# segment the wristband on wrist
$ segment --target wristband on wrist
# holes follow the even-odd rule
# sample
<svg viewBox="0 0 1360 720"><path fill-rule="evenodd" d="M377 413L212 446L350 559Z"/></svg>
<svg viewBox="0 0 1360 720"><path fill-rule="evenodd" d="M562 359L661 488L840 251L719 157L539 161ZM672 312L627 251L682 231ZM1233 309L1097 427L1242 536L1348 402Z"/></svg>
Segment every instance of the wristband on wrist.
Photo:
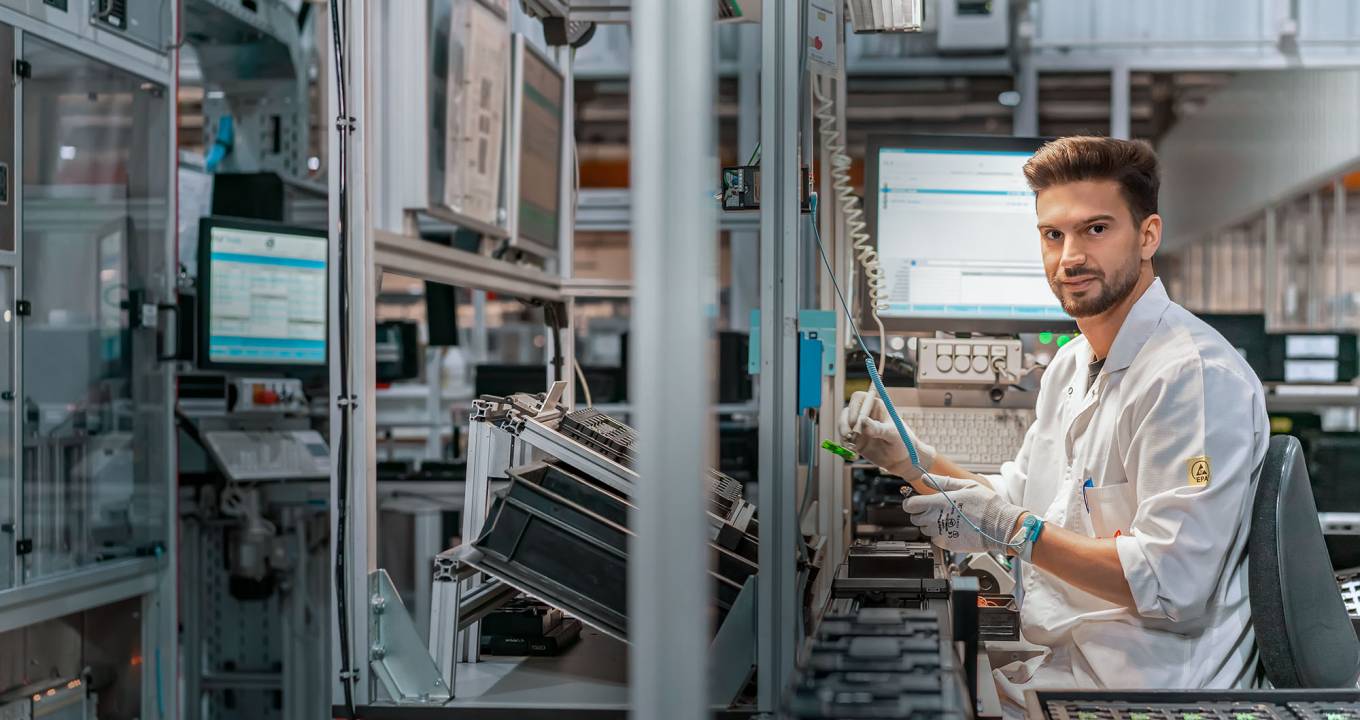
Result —
<svg viewBox="0 0 1360 720"><path fill-rule="evenodd" d="M1026 515L1020 527L1010 540L1017 556L1027 563L1031 561L1033 547L1043 531L1044 525L1043 519L1031 513ZM1020 543L1017 547L1015 543Z"/></svg>

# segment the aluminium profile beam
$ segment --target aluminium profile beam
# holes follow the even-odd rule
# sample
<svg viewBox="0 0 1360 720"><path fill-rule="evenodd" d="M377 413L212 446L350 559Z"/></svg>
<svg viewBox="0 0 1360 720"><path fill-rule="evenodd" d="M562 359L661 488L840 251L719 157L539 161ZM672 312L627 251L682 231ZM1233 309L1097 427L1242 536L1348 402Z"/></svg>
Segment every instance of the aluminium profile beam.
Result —
<svg viewBox="0 0 1360 720"><path fill-rule="evenodd" d="M715 86L713 3L637 0L632 11L631 166L634 292L629 394L634 403L638 444L636 504L629 525L637 529L631 544L628 569L630 703L633 717L697 720L708 716L707 670L712 579L707 572L706 465L713 449L712 382L709 372L710 309L716 301L717 206L714 200Z"/></svg>
<svg viewBox="0 0 1360 720"><path fill-rule="evenodd" d="M801 214L800 199L799 123L801 118L799 53L801 49L800 2L767 3L762 20L761 104L762 184L760 251L761 264L759 493L760 539L757 603L758 665L758 709L762 712L776 712L793 673L798 637L795 549L799 531L796 518L797 438L797 310Z"/></svg>
<svg viewBox="0 0 1360 720"><path fill-rule="evenodd" d="M555 301L563 299L560 277L534 268L515 265L474 253L445 246L419 238L375 229L372 234L373 242L373 263L387 271L415 278L434 281L461 287L470 287L520 297Z"/></svg>

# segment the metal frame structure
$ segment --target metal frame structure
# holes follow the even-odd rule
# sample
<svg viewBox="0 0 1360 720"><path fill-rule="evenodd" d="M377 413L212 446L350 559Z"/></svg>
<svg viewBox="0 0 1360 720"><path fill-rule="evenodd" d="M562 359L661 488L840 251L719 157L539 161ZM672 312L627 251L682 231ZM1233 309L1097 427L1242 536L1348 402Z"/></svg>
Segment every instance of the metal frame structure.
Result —
<svg viewBox="0 0 1360 720"><path fill-rule="evenodd" d="M20 583L22 572L16 562L12 587L0 591L0 631L15 629L134 598L141 598L141 646L148 661L142 674L141 705L146 716L178 717L176 646L178 635L176 576L178 553L173 533L177 522L177 504L167 500L163 519L166 532L164 551L158 557L121 560L95 565L30 583ZM42 39L164 86L168 97L176 97L178 52L170 46L161 54L101 29L81 27L85 12L61 13L42 10L27 14L0 5L0 22L13 27L15 55L19 58L26 36ZM0 270L12 273L12 300L23 297L23 233L17 231L23 224L23 93L15 93L13 129L15 144L11 181L16 240L14 252L0 252ZM175 428L169 419L175 391L173 373L163 373L159 394L166 399L167 432L156 440L170 453L163 478L164 498L174 498L176 482L173 450L176 446ZM15 453L12 504L17 532L9 538L23 537L22 453ZM175 188L172 182L167 187L164 243L168 257L173 257L177 243L175 222L169 214L175 206ZM175 102L166 102L166 125L172 134L167 142L166 177L175 177ZM17 326L13 331L11 364L16 388L23 377L23 337ZM22 425L13 421L13 447L21 447ZM171 27L180 27L179 5L171 4Z"/></svg>
<svg viewBox="0 0 1360 720"><path fill-rule="evenodd" d="M329 157L338 157L340 142L349 143L350 166L346 181L351 201L345 223L351 230L347 258L352 271L345 286L352 301L349 322L349 387L356 389L356 397L340 399L330 409L332 427L339 427L342 414L348 413L352 434L349 444L349 476L332 478L330 507L339 508L339 483L347 483L349 528L342 539L332 518L331 551L342 541L351 567L341 591L346 597L355 705L368 705L380 699L369 667L373 646L369 623L370 574L376 569L376 456L372 333L377 285L383 271L484 291L500 292L524 298L564 303L571 318L572 296L562 289L571 272L571 223L562 223L559 240L557 271L520 266L419 240L408 213L397 213L404 227L382 226L393 219L393 213L369 213L367 198L383 191L382 171L388 169L374 154L393 145L373 134L383 97L368 95L371 58L389 58L379 26L382 8L370 3L351 3L343 20L350 123L329 133ZM339 637L332 634L332 703L342 704ZM329 226L337 227L340 178L333 164L329 181ZM568 52L557 51L555 60L565 79L567 91L564 102L571 103L571 70ZM331 276L331 327L338 327L341 321L337 296L343 278ZM485 497L469 491L464 516L485 515ZM340 387L339 344L331 343L331 387ZM335 74L327 73L329 117L338 117ZM574 362L573 332L570 326L564 331L562 353L567 363ZM562 207L570 207L572 181L563 162ZM574 137L571 113L564 116L564 137ZM338 467L339 443L332 443L332 467ZM337 245L333 241L331 268L338 268ZM439 604L442 589L435 583L433 604ZM333 608L331 628L335 628L339 618ZM571 147L563 142L564 161ZM572 292L590 292L578 284ZM514 130L506 129L507 143Z"/></svg>
<svg viewBox="0 0 1360 720"><path fill-rule="evenodd" d="M384 700L368 662L387 658L388 645L375 654L370 596L375 549L371 329L376 280L382 270L479 289L566 303L585 297L631 298L634 305L633 417L642 437L666 440L641 446L637 474L604 459L585 456L530 419L508 446L473 411L463 537L475 537L489 506L490 475L529 448L591 466L638 492L636 552L631 554L630 607L635 608L631 669L631 707L649 717L700 717L710 709L705 699L718 690L704 634L693 629L707 623L703 553L705 538L700 483L648 482L646 478L701 477L712 423L704 349L717 285L709 280L711 247L695 252L696 242L716 238L720 225L709 199L717 167L693 147L710 147L713 81L711 6L653 3L630 10L635 38L631 194L602 204L583 199L577 223L562 223L556 270L515 265L421 241L412 225L386 227L393 213L370 213L363 199L382 194L384 160L373 155L389 141L371 135L381 102L366 94L369 63L386 56L370 5L352 4L346 19L353 133L331 132L332 158L343 135L350 144L350 255L350 385L363 394L331 409L333 427L349 412L354 427L350 476L333 478L332 502L342 481L348 486L350 529L343 541L352 569L345 583L357 705L371 706ZM760 54L747 47L764 72L746 72L744 135L761 140L763 176L781 179L766 188L759 216L724 216L720 227L751 235L759 227L761 322L759 514L763 531L751 613L759 674L757 712L777 710L800 643L797 551L800 417L795 404L797 321L800 302L820 302L807 283L818 267L800 209L799 166L810 161L799 131L810 131L810 104L799 61L803 20L797 3L768 3L763 17ZM475 619L509 595L499 582L480 584L445 553L433 582L429 652L450 690L457 688L457 660L475 660ZM634 233L634 282L598 282L571 278L573 232L586 227ZM831 547L844 549L846 493L842 463L825 462L808 488L820 496L816 518L840 530ZM839 272L850 267L840 220L827 202L823 219ZM333 644L332 701L341 702L337 645ZM836 394L828 390L821 415L824 429L834 413ZM823 378L829 390L841 391L843 372ZM334 227L338 177L331 173L332 223ZM568 330L562 350L569 363L575 355ZM563 181L563 208L571 208L570 181ZM571 86L571 69L562 52L557 56ZM826 572L818 595L828 596L831 572ZM338 386L338 357L332 356L332 385ZM541 704L521 711L547 711Z"/></svg>

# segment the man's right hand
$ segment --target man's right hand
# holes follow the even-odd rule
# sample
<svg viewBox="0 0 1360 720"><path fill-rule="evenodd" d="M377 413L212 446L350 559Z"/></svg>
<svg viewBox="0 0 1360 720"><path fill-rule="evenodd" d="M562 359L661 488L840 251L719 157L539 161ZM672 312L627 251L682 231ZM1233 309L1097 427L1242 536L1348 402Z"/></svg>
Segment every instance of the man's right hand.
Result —
<svg viewBox="0 0 1360 720"><path fill-rule="evenodd" d="M913 466L907 449L881 400L875 395L861 390L852 394L849 402L840 415L838 427L842 440L853 447L858 453L890 474L912 481L921 477L923 468L929 472L937 456L933 447L921 442L907 425L907 433L916 449L920 468Z"/></svg>

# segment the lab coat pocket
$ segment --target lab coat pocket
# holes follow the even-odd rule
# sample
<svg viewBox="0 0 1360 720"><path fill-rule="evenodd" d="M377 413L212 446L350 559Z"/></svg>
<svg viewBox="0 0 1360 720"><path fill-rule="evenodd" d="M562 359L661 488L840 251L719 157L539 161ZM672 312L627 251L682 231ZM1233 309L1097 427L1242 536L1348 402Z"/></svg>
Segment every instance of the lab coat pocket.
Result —
<svg viewBox="0 0 1360 720"><path fill-rule="evenodd" d="M1107 538L1114 537L1116 533L1127 533L1137 507L1136 499L1130 483L1125 482L1109 486L1086 488L1085 499L1089 507L1092 527L1096 538Z"/></svg>

